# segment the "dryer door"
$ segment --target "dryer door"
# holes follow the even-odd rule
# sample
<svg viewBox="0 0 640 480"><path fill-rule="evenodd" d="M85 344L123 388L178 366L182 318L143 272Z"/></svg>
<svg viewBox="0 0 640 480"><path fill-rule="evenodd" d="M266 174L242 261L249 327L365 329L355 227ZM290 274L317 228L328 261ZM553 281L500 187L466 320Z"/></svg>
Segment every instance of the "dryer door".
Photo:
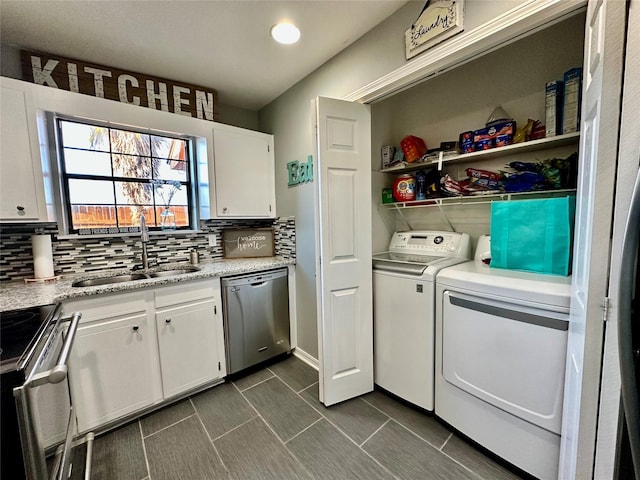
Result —
<svg viewBox="0 0 640 480"><path fill-rule="evenodd" d="M503 410L552 432L560 435L568 321L568 313L553 312L524 302L517 305L496 297L492 298L482 297L448 290L444 292L443 303L442 375L447 382Z"/></svg>

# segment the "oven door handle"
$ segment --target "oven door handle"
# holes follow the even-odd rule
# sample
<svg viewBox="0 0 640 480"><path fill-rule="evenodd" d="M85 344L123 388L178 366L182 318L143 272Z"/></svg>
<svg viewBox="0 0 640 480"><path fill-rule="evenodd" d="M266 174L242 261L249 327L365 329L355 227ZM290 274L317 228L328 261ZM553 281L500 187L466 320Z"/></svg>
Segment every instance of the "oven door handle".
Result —
<svg viewBox="0 0 640 480"><path fill-rule="evenodd" d="M55 366L52 369L36 373L34 372L29 376L25 382L24 387L29 388L36 387L48 383L59 383L67 378L68 371L67 362L82 313L76 312L72 315L65 340ZM68 318L59 321L62 322L69 321Z"/></svg>
<svg viewBox="0 0 640 480"><path fill-rule="evenodd" d="M79 322L82 316L79 312L72 313L71 321L59 358L54 368L49 371L47 378L48 383L59 383L67 378L68 370L67 361L72 347Z"/></svg>

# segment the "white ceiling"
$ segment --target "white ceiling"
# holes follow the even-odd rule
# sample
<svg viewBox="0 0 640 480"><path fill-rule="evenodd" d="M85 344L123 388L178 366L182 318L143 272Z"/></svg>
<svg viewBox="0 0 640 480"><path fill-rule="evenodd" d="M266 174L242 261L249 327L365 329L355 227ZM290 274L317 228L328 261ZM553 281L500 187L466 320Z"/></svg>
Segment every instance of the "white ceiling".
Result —
<svg viewBox="0 0 640 480"><path fill-rule="evenodd" d="M269 0L134 0L0 0L0 41L4 44L197 85L217 89L220 103L257 111L370 30L405 4L407 0L315 0L291 1ZM301 40L295 45L279 45L270 38L269 29L280 20L288 20L298 25L302 33Z"/></svg>

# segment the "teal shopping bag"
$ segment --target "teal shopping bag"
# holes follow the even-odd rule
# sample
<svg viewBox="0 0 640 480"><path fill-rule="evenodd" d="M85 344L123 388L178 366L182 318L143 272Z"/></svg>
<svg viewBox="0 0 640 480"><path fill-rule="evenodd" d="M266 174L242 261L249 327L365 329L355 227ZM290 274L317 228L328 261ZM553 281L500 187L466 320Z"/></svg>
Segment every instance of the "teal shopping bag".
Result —
<svg viewBox="0 0 640 480"><path fill-rule="evenodd" d="M491 267L520 270L569 276L571 269L573 234L575 211L575 197L569 197L527 200L493 202L491 210Z"/></svg>

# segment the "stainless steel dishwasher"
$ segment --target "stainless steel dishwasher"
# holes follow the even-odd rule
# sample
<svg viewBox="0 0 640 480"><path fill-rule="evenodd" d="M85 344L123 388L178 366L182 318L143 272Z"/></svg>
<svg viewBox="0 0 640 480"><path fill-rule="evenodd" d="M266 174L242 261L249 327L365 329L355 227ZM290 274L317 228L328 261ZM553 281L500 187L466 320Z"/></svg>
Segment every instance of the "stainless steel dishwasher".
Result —
<svg viewBox="0 0 640 480"><path fill-rule="evenodd" d="M288 269L281 269L231 277L221 278L227 366L228 373L232 374L283 353L290 351L290 343L288 279Z"/></svg>

